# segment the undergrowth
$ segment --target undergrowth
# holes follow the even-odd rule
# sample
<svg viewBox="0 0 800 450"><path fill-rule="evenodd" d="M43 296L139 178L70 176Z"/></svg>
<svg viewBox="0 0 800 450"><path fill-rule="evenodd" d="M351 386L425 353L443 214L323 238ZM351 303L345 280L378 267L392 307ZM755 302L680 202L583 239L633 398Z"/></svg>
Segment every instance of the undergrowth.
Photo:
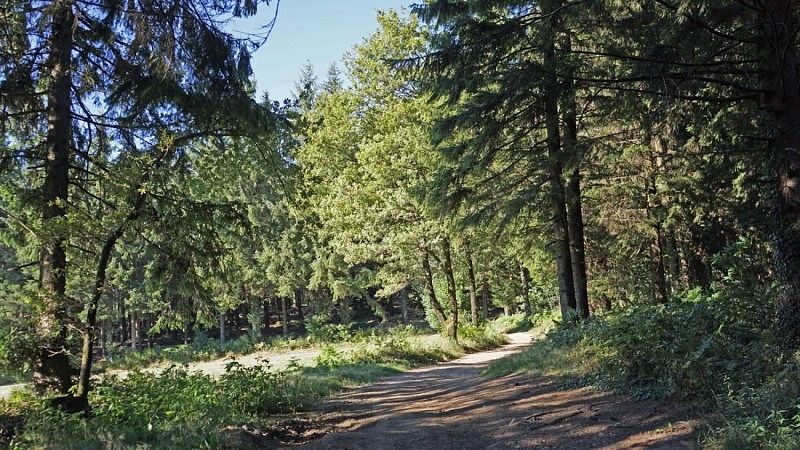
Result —
<svg viewBox="0 0 800 450"><path fill-rule="evenodd" d="M771 330L775 321L774 288L763 281L748 259L748 241L742 240L717 257L716 262L720 275L709 293L697 289L685 293L666 305L636 305L597 316L577 324L553 327L526 352L498 361L486 370L486 375L498 375L519 371L562 377L567 385L587 385L618 390L639 397L681 399L704 406L714 419L703 439L703 446L714 449L800 449L800 355L787 355L782 352Z"/></svg>
<svg viewBox="0 0 800 450"><path fill-rule="evenodd" d="M470 349L485 349L505 343L505 335L495 326L474 327L466 326L460 335L460 345L438 336L423 336L410 326L385 333L377 332L342 351L331 345L324 348L314 368L293 365L283 370L272 370L267 360L254 367L246 367L234 361L228 365L224 374L216 378L175 366L158 373L134 371L124 377L104 376L90 395L92 410L89 419L80 414L71 415L46 407L46 401L34 398L30 392L15 393L10 399L0 402L0 444L13 449L35 448L90 449L162 448L166 449L239 448L258 445L254 442L242 441L240 434L224 431L244 427L262 429L269 426L271 415L302 411L322 398L347 386L367 383L410 368L460 356Z"/></svg>
<svg viewBox="0 0 800 450"><path fill-rule="evenodd" d="M295 336L264 338L256 333L248 333L223 343L201 332L197 333L191 343L171 346L155 346L136 350L126 347L112 347L108 349L105 358L96 364L97 370L112 369L129 370L163 364L182 364L247 354L259 351L290 351L299 349L316 347L333 342L363 342L375 334L375 330L358 329L350 325L328 325L314 328L312 332L300 337ZM389 329L377 331L377 333L391 333Z"/></svg>

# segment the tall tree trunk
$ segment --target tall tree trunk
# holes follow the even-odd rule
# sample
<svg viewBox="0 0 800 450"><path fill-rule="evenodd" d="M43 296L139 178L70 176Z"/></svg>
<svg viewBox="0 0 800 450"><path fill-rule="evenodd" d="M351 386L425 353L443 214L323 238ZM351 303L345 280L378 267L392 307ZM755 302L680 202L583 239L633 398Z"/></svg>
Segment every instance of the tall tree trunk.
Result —
<svg viewBox="0 0 800 450"><path fill-rule="evenodd" d="M42 216L46 229L66 214L65 208L68 198L70 157L72 144L71 91L73 32L74 17L70 1L59 1L50 7L53 14L48 65L50 72L47 106L48 128L46 138L46 157L44 163L45 176L41 191L43 205ZM42 309L36 331L42 343L34 355L33 368L34 389L40 393L50 389L66 395L72 385L73 370L70 364L67 343L68 316L66 290L67 267L64 230L55 229L56 233L43 239L40 252L40 285L43 301Z"/></svg>
<svg viewBox="0 0 800 450"><path fill-rule="evenodd" d="M711 286L711 278L706 261L707 256L702 249L702 236L698 236L698 230L691 230L691 242L687 243L684 252L687 258L686 264L687 270L687 279L690 288L696 287L700 287L704 290L708 291Z"/></svg>
<svg viewBox="0 0 800 450"><path fill-rule="evenodd" d="M409 324L408 309L408 284L401 289L400 293L401 315L403 324Z"/></svg>
<svg viewBox="0 0 800 450"><path fill-rule="evenodd" d="M284 336L288 336L289 332L289 324L288 301L286 297L282 296L280 300L281 302L281 318L283 333Z"/></svg>
<svg viewBox="0 0 800 450"><path fill-rule="evenodd" d="M145 172L141 181L132 191L139 193L128 214L112 233L107 238L101 251L98 263L92 295L86 308L87 316L86 328L83 333L83 342L78 386L75 395L79 400L76 407L84 409L88 406L88 394L90 387L90 377L93 359L97 322L97 312L100 300L106 288L107 269L112 257L112 253L117 242L123 235L129 224L138 218L141 213L146 197L146 191L142 191L140 187L149 180L153 169L157 168L170 151L166 151L159 157L149 171ZM152 347L152 337L149 330L152 325L152 315L147 315L148 325L148 347ZM140 339L140 328L137 326L132 328L132 335ZM132 342L135 349L136 338L132 337Z"/></svg>
<svg viewBox="0 0 800 450"><path fill-rule="evenodd" d="M119 312L120 345L124 345L127 341L129 336L128 323L126 319L127 313L125 305L125 300L123 296L119 296L118 304L119 308L118 312Z"/></svg>
<svg viewBox="0 0 800 450"><path fill-rule="evenodd" d="M524 310L526 317L530 317L532 314L532 309L530 299L530 295L529 291L530 287L530 274L527 268L521 263L519 263L520 271L521 285L523 300Z"/></svg>
<svg viewBox="0 0 800 450"><path fill-rule="evenodd" d="M554 20L550 20L543 28L545 46L543 62L546 71L544 101L546 132L549 162L549 179L551 186L551 196L552 218L555 234L557 273L562 320L568 321L577 307L573 275L566 206L566 197L563 179L563 170L558 106L559 92L558 81L556 77L554 47ZM543 2L543 14L553 14L558 8L554 1Z"/></svg>
<svg viewBox="0 0 800 450"><path fill-rule="evenodd" d="M570 254L577 312L579 318L585 318L589 316L588 285L585 257L585 248L584 225L582 210L580 165L584 157L578 143L577 108L574 83L570 69L564 82L564 145L573 166L566 187L567 216L570 246ZM571 39L568 35L565 39L565 52L571 52Z"/></svg>
<svg viewBox="0 0 800 450"><path fill-rule="evenodd" d="M78 384L75 396L80 399L79 404L81 410L88 406L88 394L90 386L90 380L93 358L97 318L97 313L99 302L105 289L106 278L107 274L107 268L111 260L113 248L124 230L120 226L105 243L101 253L95 277L95 281L90 301L87 308L87 323L83 335L81 362Z"/></svg>
<svg viewBox="0 0 800 450"><path fill-rule="evenodd" d="M138 345L137 341L138 337L137 328L137 322L136 318L138 314L133 312L132 311L129 315L130 326L129 326L131 346L131 350L138 350Z"/></svg>
<svg viewBox="0 0 800 450"><path fill-rule="evenodd" d="M448 287L448 292L450 316L450 329L449 335L454 341L458 342L458 310L457 289L454 277L451 253L451 243L449 237L445 237L442 243L444 258L444 269Z"/></svg>
<svg viewBox="0 0 800 450"><path fill-rule="evenodd" d="M557 136L553 138L553 123L557 132L558 114L548 119L548 141L551 148L550 153L551 160L550 164L551 202L553 210L552 219L554 224L557 268L557 275L559 286L559 295L562 318L565 322L570 320L577 307L577 300L575 294L575 288L572 270L572 264L566 207L565 191L562 179L562 168L559 158L558 149L559 145ZM551 116L552 110L547 116Z"/></svg>
<svg viewBox="0 0 800 450"><path fill-rule="evenodd" d="M295 291L294 300L295 306L297 313L297 317L301 324L305 321L304 315L303 308L302 304L304 295L302 289L296 289Z"/></svg>
<svg viewBox="0 0 800 450"><path fill-rule="evenodd" d="M488 280L485 273L482 278L481 296L481 300L484 318L484 320L489 320L489 285Z"/></svg>
<svg viewBox="0 0 800 450"><path fill-rule="evenodd" d="M263 320L265 333L268 332L271 325L270 315L271 311L270 306L270 299L265 296L261 296L261 300L263 307L263 313L264 315Z"/></svg>
<svg viewBox="0 0 800 450"><path fill-rule="evenodd" d="M467 238L464 243L465 256L468 272L467 271L469 285L471 320L473 326L478 326L479 324L478 304L477 295L477 287L474 269L474 263L471 248L471 241Z"/></svg>
<svg viewBox="0 0 800 450"><path fill-rule="evenodd" d="M219 329L219 338L220 344L225 344L226 340L225 330L226 320L226 313L221 310L218 315Z"/></svg>
<svg viewBox="0 0 800 450"><path fill-rule="evenodd" d="M668 299L667 291L666 270L662 245L662 238L661 225L657 223L653 226L655 235L652 245L653 276L654 294L654 300L656 304L666 304Z"/></svg>
<svg viewBox="0 0 800 450"><path fill-rule="evenodd" d="M764 0L760 20L763 39L762 76L762 86L765 92L765 106L769 121L771 158L772 166L778 177L772 210L772 234L775 250L777 280L779 284L778 315L776 330L785 347L790 350L800 349L800 83L798 61L797 40L798 28L793 0Z"/></svg>
<svg viewBox="0 0 800 450"><path fill-rule="evenodd" d="M568 228L570 236L570 250L572 270L575 292L577 312L579 318L585 318L589 316L590 310L588 296L588 281L586 269L585 250L584 224L582 212L582 205L580 187L581 176L578 168L574 168L567 183L567 202Z"/></svg>
<svg viewBox="0 0 800 450"><path fill-rule="evenodd" d="M107 321L101 321L99 325L99 334L100 350L100 354L101 358L105 357L107 353L106 341L107 339Z"/></svg>
<svg viewBox="0 0 800 450"><path fill-rule="evenodd" d="M153 347L154 337L151 331L154 324L153 314L149 313L146 317L147 317L147 324L145 332L147 342L147 346L149 349Z"/></svg>
<svg viewBox="0 0 800 450"><path fill-rule="evenodd" d="M433 280L433 274L430 262L430 252L426 248L424 251L424 256L422 262L425 275L425 279L426 283L425 288L427 294L432 308L441 327L445 327L447 320L446 315L442 307L437 298L434 287Z"/></svg>
<svg viewBox="0 0 800 450"><path fill-rule="evenodd" d="M681 272L680 257L678 253L678 247L676 242L674 230L670 226L664 234L664 248L666 260L668 277L667 290L669 295L681 290Z"/></svg>

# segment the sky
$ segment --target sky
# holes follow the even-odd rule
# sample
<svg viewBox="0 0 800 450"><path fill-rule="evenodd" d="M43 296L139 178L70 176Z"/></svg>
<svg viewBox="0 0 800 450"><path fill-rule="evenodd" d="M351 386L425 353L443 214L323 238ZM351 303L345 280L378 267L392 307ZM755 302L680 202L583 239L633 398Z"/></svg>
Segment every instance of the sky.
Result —
<svg viewBox="0 0 800 450"><path fill-rule="evenodd" d="M342 70L341 58L354 45L360 43L377 29L376 14L378 10L394 9L399 10L421 0L280 0L276 22L268 41L251 57L259 95L266 90L273 101L291 97L302 66L309 62L313 65L317 76L322 81L331 62L337 62ZM270 20L276 12L272 1L269 9L262 7L257 16L234 26L238 31L253 32L260 25Z"/></svg>

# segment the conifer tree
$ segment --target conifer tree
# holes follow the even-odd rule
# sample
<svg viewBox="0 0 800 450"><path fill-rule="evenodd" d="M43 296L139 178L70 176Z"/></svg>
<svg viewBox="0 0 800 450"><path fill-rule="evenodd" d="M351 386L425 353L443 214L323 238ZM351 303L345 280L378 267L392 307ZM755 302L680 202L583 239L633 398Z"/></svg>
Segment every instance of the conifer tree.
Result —
<svg viewBox="0 0 800 450"><path fill-rule="evenodd" d="M6 2L0 14L0 100L4 117L2 155L8 182L3 204L20 208L3 215L8 227L30 229L26 241L39 247L37 285L29 294L37 299L37 349L34 356L34 380L37 390L53 389L65 395L75 379L69 359L71 330L83 327L82 367L77 396L85 405L94 339L97 304L105 288L107 267L118 239L156 212L146 205L153 185L164 179L180 160L186 148L201 139L256 133L268 129L272 114L253 101L249 55L260 43L224 32L226 18L252 16L261 2L254 0L200 1L177 0L148 2L57 0ZM89 256L95 263L93 281L79 279L75 262ZM92 286L86 301L76 299L73 291L81 281ZM87 313L86 327L79 326L79 310ZM93 216L99 211L109 211L101 221ZM17 205L8 195L26 199ZM69 255L78 248L83 255Z"/></svg>

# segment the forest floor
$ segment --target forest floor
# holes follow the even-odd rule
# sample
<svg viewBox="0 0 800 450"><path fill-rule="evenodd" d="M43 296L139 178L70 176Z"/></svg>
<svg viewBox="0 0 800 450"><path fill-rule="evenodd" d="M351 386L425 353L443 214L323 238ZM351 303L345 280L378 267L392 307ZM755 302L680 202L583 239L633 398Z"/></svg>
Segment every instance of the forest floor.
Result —
<svg viewBox="0 0 800 450"><path fill-rule="evenodd" d="M324 402L308 413L287 417L271 432L257 436L252 432L246 432L259 448L355 449L534 449L545 450L568 449L691 449L696 447L696 432L703 422L693 416L690 407L670 402L636 399L589 388L565 389L557 379L521 374L492 378L481 377L481 372L492 362L522 350L532 342L529 333L510 334L510 344L496 350L471 354L456 360L410 371L371 385L350 389Z"/></svg>

